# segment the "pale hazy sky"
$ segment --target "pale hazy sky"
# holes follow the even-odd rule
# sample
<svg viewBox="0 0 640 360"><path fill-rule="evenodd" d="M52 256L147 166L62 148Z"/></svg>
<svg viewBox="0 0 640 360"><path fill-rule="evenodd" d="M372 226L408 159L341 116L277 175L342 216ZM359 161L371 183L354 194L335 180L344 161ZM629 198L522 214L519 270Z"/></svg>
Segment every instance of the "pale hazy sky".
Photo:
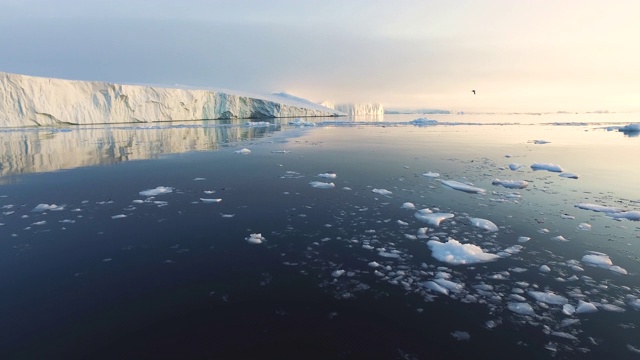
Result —
<svg viewBox="0 0 640 360"><path fill-rule="evenodd" d="M215 87L257 92L287 92L316 101L351 102L381 102L387 107L419 107L469 111L631 111L640 111L640 1L602 0L396 0L297 0L179 0L0 0L0 71L51 77L133 83L173 84Z"/></svg>

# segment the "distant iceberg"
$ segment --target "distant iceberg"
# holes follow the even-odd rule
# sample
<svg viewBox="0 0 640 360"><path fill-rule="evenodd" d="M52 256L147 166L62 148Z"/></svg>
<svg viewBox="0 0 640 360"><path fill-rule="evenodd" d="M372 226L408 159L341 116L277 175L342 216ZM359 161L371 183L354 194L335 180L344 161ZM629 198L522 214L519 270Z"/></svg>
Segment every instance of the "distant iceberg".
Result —
<svg viewBox="0 0 640 360"><path fill-rule="evenodd" d="M279 95L255 95L243 93L206 89L117 84L94 81L78 81L37 77L0 72L0 127L12 127L127 123L145 123L166 121L247 118L263 118L329 116L344 116L342 112L293 97Z"/></svg>
<svg viewBox="0 0 640 360"><path fill-rule="evenodd" d="M384 115L384 110L383 105L375 103L364 103L356 104L352 103L338 104L335 105L328 102L323 102L322 105L335 110L339 111L348 115L349 116L358 117L362 116L381 117Z"/></svg>

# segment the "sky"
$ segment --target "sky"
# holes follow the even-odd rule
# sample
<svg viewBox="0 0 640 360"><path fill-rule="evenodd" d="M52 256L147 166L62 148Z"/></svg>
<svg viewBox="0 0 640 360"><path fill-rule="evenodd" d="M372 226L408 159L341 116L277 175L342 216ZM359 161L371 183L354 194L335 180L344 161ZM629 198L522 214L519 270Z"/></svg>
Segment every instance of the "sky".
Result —
<svg viewBox="0 0 640 360"><path fill-rule="evenodd" d="M130 83L201 86L262 93L285 92L318 102L349 103L381 103L387 108L425 108L475 112L640 111L640 1L602 0L290 0L0 0L0 71L48 77Z"/></svg>

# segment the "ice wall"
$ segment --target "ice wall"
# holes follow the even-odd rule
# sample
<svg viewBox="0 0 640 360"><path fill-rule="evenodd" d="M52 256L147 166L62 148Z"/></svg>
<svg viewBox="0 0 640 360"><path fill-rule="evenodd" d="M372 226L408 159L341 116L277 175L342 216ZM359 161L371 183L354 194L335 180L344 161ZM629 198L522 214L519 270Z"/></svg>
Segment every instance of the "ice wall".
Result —
<svg viewBox="0 0 640 360"><path fill-rule="evenodd" d="M37 77L0 72L0 127L46 126L68 124L102 124L214 119L247 118L301 117L316 116L342 116L341 112L308 102L303 102L276 96L224 92L216 90L115 84L104 82L89 82Z"/></svg>
<svg viewBox="0 0 640 360"><path fill-rule="evenodd" d="M326 106L347 114L347 115L356 117L361 116L373 116L375 117L384 115L384 107L380 104L341 104L333 105L329 103L322 103Z"/></svg>

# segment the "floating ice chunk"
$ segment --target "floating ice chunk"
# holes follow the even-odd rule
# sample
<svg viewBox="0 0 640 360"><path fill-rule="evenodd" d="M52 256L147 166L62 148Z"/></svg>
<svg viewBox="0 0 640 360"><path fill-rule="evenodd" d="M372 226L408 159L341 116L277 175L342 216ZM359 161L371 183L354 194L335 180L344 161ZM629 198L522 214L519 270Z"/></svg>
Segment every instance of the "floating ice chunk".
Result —
<svg viewBox="0 0 640 360"><path fill-rule="evenodd" d="M596 306L592 303L583 301L584 300L579 300L578 306L577 307L575 311L576 314L590 313L598 311Z"/></svg>
<svg viewBox="0 0 640 360"><path fill-rule="evenodd" d="M626 346L628 350L634 353L639 354L640 354L640 349L636 348L633 346L629 344L626 345ZM640 130L635 131L637 132L640 131Z"/></svg>
<svg viewBox="0 0 640 360"><path fill-rule="evenodd" d="M313 122L310 122L305 120L301 118L297 118L287 124L290 124L288 125L307 127L305 126L310 126L312 127L317 125Z"/></svg>
<svg viewBox="0 0 640 360"><path fill-rule="evenodd" d="M617 213L621 212L621 210L617 208L588 203L579 203L574 205L576 207L585 210L589 210L597 212L613 213Z"/></svg>
<svg viewBox="0 0 640 360"><path fill-rule="evenodd" d="M577 174L565 172L563 172L558 176L571 179L577 179L580 177Z"/></svg>
<svg viewBox="0 0 640 360"><path fill-rule="evenodd" d="M464 284L460 284L443 278L438 278L433 280L434 282L443 287L449 290L449 291L458 292L462 291L464 287Z"/></svg>
<svg viewBox="0 0 640 360"><path fill-rule="evenodd" d="M227 214L221 213L221 215L220 213L221 217L226 218L231 218L235 216L235 214Z"/></svg>
<svg viewBox="0 0 640 360"><path fill-rule="evenodd" d="M251 153L251 150L247 149L248 148L245 148L235 151L235 153L246 155Z"/></svg>
<svg viewBox="0 0 640 360"><path fill-rule="evenodd" d="M415 209L415 205L413 203L409 202L406 202L402 204L401 208L406 209L412 210Z"/></svg>
<svg viewBox="0 0 640 360"><path fill-rule="evenodd" d="M495 232L499 230L497 226L492 222L488 220L480 218L469 218L470 221L473 226L482 229L493 232Z"/></svg>
<svg viewBox="0 0 640 360"><path fill-rule="evenodd" d="M218 198L200 198L200 202L201 201L204 203L218 203L222 201L222 199Z"/></svg>
<svg viewBox="0 0 640 360"><path fill-rule="evenodd" d="M438 125L438 121L436 120L432 120L425 118L417 118L419 119L415 119L409 122L409 124L416 126L433 126Z"/></svg>
<svg viewBox="0 0 640 360"><path fill-rule="evenodd" d="M582 261L587 264L607 269L611 271L625 275L628 274L626 270L616 265L613 265L611 260L608 255L602 253L592 252L589 254L583 256Z"/></svg>
<svg viewBox="0 0 640 360"><path fill-rule="evenodd" d="M406 226L410 225L408 223L401 220L397 220L397 223L402 226Z"/></svg>
<svg viewBox="0 0 640 360"><path fill-rule="evenodd" d="M640 310L640 299L635 299L628 304L636 310Z"/></svg>
<svg viewBox="0 0 640 360"><path fill-rule="evenodd" d="M610 216L617 219L626 219L634 221L640 221L640 211L623 211L625 212L613 213L608 215Z"/></svg>
<svg viewBox="0 0 640 360"><path fill-rule="evenodd" d="M499 258L497 254L486 253L478 246L471 244L462 244L453 238L444 243L434 240L429 240L426 245L431 249L433 257L440 261L455 265L464 264L472 264L493 261Z"/></svg>
<svg viewBox="0 0 640 360"><path fill-rule="evenodd" d="M46 220L41 221L37 222L31 224L31 225L40 226L44 225L46 224Z"/></svg>
<svg viewBox="0 0 640 360"><path fill-rule="evenodd" d="M551 142L546 140L541 140L539 139L537 140L536 140L531 141L535 144L547 144Z"/></svg>
<svg viewBox="0 0 640 360"><path fill-rule="evenodd" d="M625 310L625 309L619 306L612 304L605 303L607 304L602 304L601 307L603 310L613 312L624 312Z"/></svg>
<svg viewBox="0 0 640 360"><path fill-rule="evenodd" d="M423 286L437 293L439 293L444 295L448 295L450 291L446 288L438 284L433 281L428 281L423 283Z"/></svg>
<svg viewBox="0 0 640 360"><path fill-rule="evenodd" d="M527 299L522 296L517 294L510 294L509 298L510 297L513 301L514 300L518 302L525 302L526 300Z"/></svg>
<svg viewBox="0 0 640 360"><path fill-rule="evenodd" d="M540 170L544 170L552 172L556 172L560 173L564 170L558 165L550 163L538 163L536 162L529 167L535 171Z"/></svg>
<svg viewBox="0 0 640 360"><path fill-rule="evenodd" d="M536 300L536 301L552 305L563 305L568 303L568 299L560 295L558 295L552 292L530 291L527 293Z"/></svg>
<svg viewBox="0 0 640 360"><path fill-rule="evenodd" d="M428 224L433 227L438 227L443 220L449 219L454 217L454 215L450 213L432 213L424 211L429 209L423 209L415 213L414 217Z"/></svg>
<svg viewBox="0 0 640 360"><path fill-rule="evenodd" d="M487 190L480 188L465 184L457 181L451 180L440 180L440 182L444 185L453 189L469 193L473 193L484 194Z"/></svg>
<svg viewBox="0 0 640 360"><path fill-rule="evenodd" d="M551 332L551 335L554 336L563 338L571 340L576 341L579 339L569 333L563 332L553 331L555 332Z"/></svg>
<svg viewBox="0 0 640 360"><path fill-rule="evenodd" d="M198 177L193 179L195 181L205 181L206 179L207 178Z"/></svg>
<svg viewBox="0 0 640 360"><path fill-rule="evenodd" d="M334 188L335 186L334 182L328 183L316 181L313 181L309 183L312 187L317 188L325 189Z"/></svg>
<svg viewBox="0 0 640 360"><path fill-rule="evenodd" d="M535 315L535 312L531 306L531 305L525 302L512 302L507 304L507 306L509 310L518 314L523 315L528 315L532 316Z"/></svg>
<svg viewBox="0 0 640 360"><path fill-rule="evenodd" d="M378 254L380 256L388 258L400 258L400 255L397 253L388 252L384 251L379 251Z"/></svg>
<svg viewBox="0 0 640 360"><path fill-rule="evenodd" d="M467 332L463 331L453 331L455 332L450 333L456 340L463 341L467 341L471 339L471 335Z"/></svg>
<svg viewBox="0 0 640 360"><path fill-rule="evenodd" d="M517 239L517 241L520 243L524 243L530 240L532 238L528 237L522 236Z"/></svg>
<svg viewBox="0 0 640 360"><path fill-rule="evenodd" d="M373 250L374 248L373 246L366 244L362 245L362 248L368 250Z"/></svg>
<svg viewBox="0 0 640 360"><path fill-rule="evenodd" d="M369 266L375 268L379 267L381 265L375 261L371 261L373 262L369 262L368 265Z"/></svg>
<svg viewBox="0 0 640 360"><path fill-rule="evenodd" d="M327 173L323 173L316 175L319 177L331 179L335 179L337 176L337 174L333 172L325 172Z"/></svg>
<svg viewBox="0 0 640 360"><path fill-rule="evenodd" d="M253 233L255 234L250 234L250 236L244 239L248 242L252 244L260 244L264 241L267 240L259 233Z"/></svg>
<svg viewBox="0 0 640 360"><path fill-rule="evenodd" d="M422 176L428 177L431 178L436 178L440 176L440 174L436 172L427 172L422 174Z"/></svg>
<svg viewBox="0 0 640 360"><path fill-rule="evenodd" d="M519 189L523 189L527 187L528 186L528 182L524 180L505 180L496 179L492 180L492 185L500 185L506 188Z"/></svg>
<svg viewBox="0 0 640 360"><path fill-rule="evenodd" d="M36 212L41 212L50 210L51 211L56 211L63 210L65 206L66 205L57 206L59 205L51 204L39 204L31 211Z"/></svg>
<svg viewBox="0 0 640 360"><path fill-rule="evenodd" d="M516 163L512 163L507 166L511 169L509 170L515 171L525 166L525 165L520 164Z"/></svg>
<svg viewBox="0 0 640 360"><path fill-rule="evenodd" d="M574 306L568 303L563 305L563 309L562 311L564 315L570 316L574 314L576 310Z"/></svg>
<svg viewBox="0 0 640 360"><path fill-rule="evenodd" d="M372 192L385 196L389 197L388 196L392 195L392 192L385 189L375 189L375 187L372 191Z"/></svg>
<svg viewBox="0 0 640 360"><path fill-rule="evenodd" d="M552 238L551 239L551 240L556 241L564 242L568 242L569 240L565 238L561 235L557 235L559 236L556 236Z"/></svg>
<svg viewBox="0 0 640 360"><path fill-rule="evenodd" d="M592 226L590 224L586 223L580 223L577 228L580 230L587 231L588 231L592 229Z"/></svg>
<svg viewBox="0 0 640 360"><path fill-rule="evenodd" d="M541 265L539 269L540 272L544 272L546 273L551 271L550 267L547 265Z"/></svg>
<svg viewBox="0 0 640 360"><path fill-rule="evenodd" d="M163 194L165 194L173 192L173 188L172 187L158 186L157 188L153 189L149 189L139 192L140 195L145 196L155 196Z"/></svg>
<svg viewBox="0 0 640 360"><path fill-rule="evenodd" d="M345 273L345 270L336 270L331 273L331 275L336 278L337 278L341 276Z"/></svg>
<svg viewBox="0 0 640 360"><path fill-rule="evenodd" d="M119 214L117 215L111 216L112 219L116 219L125 218L128 216L123 214Z"/></svg>

